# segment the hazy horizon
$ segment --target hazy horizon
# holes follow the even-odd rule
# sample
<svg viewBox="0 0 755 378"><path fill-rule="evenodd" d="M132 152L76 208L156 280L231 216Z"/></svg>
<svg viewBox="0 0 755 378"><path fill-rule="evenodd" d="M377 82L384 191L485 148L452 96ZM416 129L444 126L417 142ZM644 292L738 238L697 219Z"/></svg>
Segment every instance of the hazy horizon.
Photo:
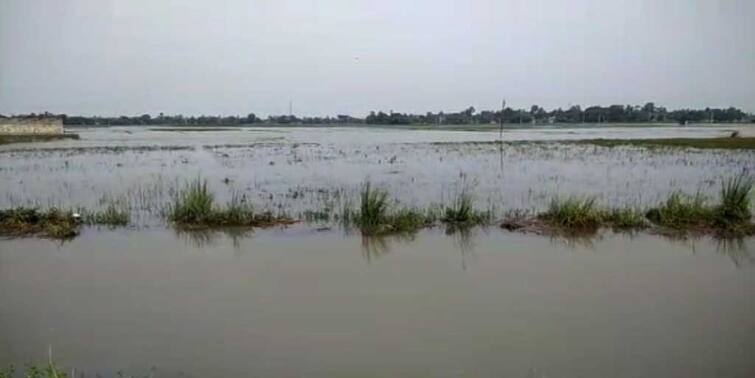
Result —
<svg viewBox="0 0 755 378"><path fill-rule="evenodd" d="M556 1L383 1L379 2L331 1L192 1L170 2L128 1L29 1L7 0L0 2L0 114L46 112L88 115L183 114L190 115L287 114L292 100L295 114L313 116L344 114L361 117L374 110L418 113L461 110L471 105L478 109L498 109L504 97L508 106L526 108L535 103L549 109L574 105L642 104L649 101L670 109L738 106L749 113L755 111L755 47L755 27L750 19L755 12L755 2L743 0L638 2L582 0L567 3Z"/></svg>

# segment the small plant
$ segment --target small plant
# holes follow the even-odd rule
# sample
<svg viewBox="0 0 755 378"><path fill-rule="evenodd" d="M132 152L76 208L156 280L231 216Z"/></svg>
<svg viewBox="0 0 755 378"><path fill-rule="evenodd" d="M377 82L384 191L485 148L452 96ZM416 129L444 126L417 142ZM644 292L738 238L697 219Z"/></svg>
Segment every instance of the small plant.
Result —
<svg viewBox="0 0 755 378"><path fill-rule="evenodd" d="M746 223L751 219L750 201L749 194L753 187L754 182L752 177L748 177L743 174L736 177L725 180L722 184L720 195L720 204L715 207L713 211L714 223L718 226L726 228L735 225Z"/></svg>
<svg viewBox="0 0 755 378"><path fill-rule="evenodd" d="M214 197L209 191L207 185L207 181L198 178L188 184L186 188L180 191L176 196L172 205L169 209L168 219L173 222L180 224L202 224L208 222L212 218Z"/></svg>
<svg viewBox="0 0 755 378"><path fill-rule="evenodd" d="M710 207L706 206L706 198L699 192L693 196L690 196L680 192L673 192L659 207L651 209L646 213L646 217L651 221L661 226L679 230L696 226L704 226L711 223L712 211Z"/></svg>
<svg viewBox="0 0 755 378"><path fill-rule="evenodd" d="M87 214L84 218L84 222L88 224L97 224L113 226L124 226L130 224L130 212L124 208L119 208L112 202L104 211Z"/></svg>
<svg viewBox="0 0 755 378"><path fill-rule="evenodd" d="M578 232L585 231L593 231L600 227L607 217L604 211L598 208L596 204L595 198L584 198L570 197L565 199L553 198L548 209L541 217L552 226L562 230Z"/></svg>
<svg viewBox="0 0 755 378"><path fill-rule="evenodd" d="M406 208L390 211L388 204L388 193L382 190L372 188L371 184L368 180L363 186L360 195L360 204L359 213L353 214L345 211L342 218L344 222L353 222L360 230L365 235L380 235L400 233L411 233L425 227L431 226L434 222L435 218L431 211L424 212L414 209Z"/></svg>
<svg viewBox="0 0 755 378"><path fill-rule="evenodd" d="M613 209L609 215L609 219L613 227L613 228L622 230L641 229L647 227L647 221L642 211L632 208L624 208L620 209Z"/></svg>
<svg viewBox="0 0 755 378"><path fill-rule="evenodd" d="M432 214L428 213L422 213L421 211L414 209L401 209L392 214L388 215L384 227L384 232L397 233L411 233L432 225L434 220Z"/></svg>
<svg viewBox="0 0 755 378"><path fill-rule="evenodd" d="M373 189L370 182L366 180L360 194L360 211L356 217L355 222L360 229L367 234L377 232L380 227L385 223L388 206L387 199L389 194L382 190Z"/></svg>

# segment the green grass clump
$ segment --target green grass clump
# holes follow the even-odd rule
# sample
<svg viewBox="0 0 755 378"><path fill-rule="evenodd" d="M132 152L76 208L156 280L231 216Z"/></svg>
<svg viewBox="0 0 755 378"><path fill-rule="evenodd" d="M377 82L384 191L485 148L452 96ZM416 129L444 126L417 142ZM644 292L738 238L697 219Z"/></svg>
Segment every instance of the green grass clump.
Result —
<svg viewBox="0 0 755 378"><path fill-rule="evenodd" d="M383 190L372 188L371 184L368 180L363 186L360 195L360 204L359 211L352 215L344 216L344 219L351 219L364 235L381 235L395 233L410 233L431 225L434 221L434 217L430 211L424 212L414 209L405 208L392 211L389 209L388 198L388 193Z"/></svg>
<svg viewBox="0 0 755 378"><path fill-rule="evenodd" d="M80 223L73 215L72 211L65 211L55 208L48 209L47 211L41 211L35 208L25 208L21 207L7 210L0 210L0 234L8 236L22 236L39 235L59 239L64 239L73 237L79 234Z"/></svg>
<svg viewBox="0 0 755 378"><path fill-rule="evenodd" d="M574 232L587 232L597 230L607 218L605 211L598 208L594 197L584 198L570 197L565 199L554 198L551 202L549 208L545 213L541 214L541 218L545 220L551 226L565 231Z"/></svg>
<svg viewBox="0 0 755 378"><path fill-rule="evenodd" d="M451 206L445 207L441 221L451 226L458 227L469 227L484 224L488 222L490 218L490 214L487 212L483 212L479 211L474 208L474 200L472 196L465 187L455 198Z"/></svg>
<svg viewBox="0 0 755 378"><path fill-rule="evenodd" d="M189 183L180 191L168 209L168 220L179 226L188 227L261 227L294 223L291 219L281 216L276 216L269 212L256 213L251 204L247 203L243 196L234 195L230 203L223 206L216 206L214 202L214 196L207 187L207 181L199 178Z"/></svg>
<svg viewBox="0 0 755 378"><path fill-rule="evenodd" d="M648 224L645 216L642 211L632 208L623 208L619 209L614 209L609 213L608 219L614 229L624 230L641 229L646 228Z"/></svg>
<svg viewBox="0 0 755 378"><path fill-rule="evenodd" d="M130 222L131 216L129 211L124 208L120 208L112 203L103 211L91 213L84 216L84 222L91 225L98 224L112 226L127 226Z"/></svg>
<svg viewBox="0 0 755 378"><path fill-rule="evenodd" d="M208 222L213 216L213 210L214 196L208 189L206 180L202 180L199 178L190 183L182 190L176 196L172 205L169 209L168 219L173 222L179 224L203 224Z"/></svg>
<svg viewBox="0 0 755 378"><path fill-rule="evenodd" d="M396 211L393 213L388 215L385 226L385 231L395 233L411 233L423 228L431 226L434 222L434 216L429 212L425 212L415 209L409 209L405 208Z"/></svg>
<svg viewBox="0 0 755 378"><path fill-rule="evenodd" d="M706 199L702 194L698 193L694 196L690 196L680 192L674 192L659 206L646 212L646 216L650 221L663 227L680 230L688 228L703 227L711 223L713 213L711 208L706 205Z"/></svg>
<svg viewBox="0 0 755 378"><path fill-rule="evenodd" d="M376 233L387 222L388 201L387 203L388 194L386 191L372 188L371 184L368 180L364 184L360 194L360 210L354 217L355 224L366 234Z"/></svg>
<svg viewBox="0 0 755 378"><path fill-rule="evenodd" d="M754 183L753 178L743 175L725 180L722 184L720 195L720 202L713 210L714 223L719 226L726 227L749 222L752 216L751 214L749 193L751 192Z"/></svg>

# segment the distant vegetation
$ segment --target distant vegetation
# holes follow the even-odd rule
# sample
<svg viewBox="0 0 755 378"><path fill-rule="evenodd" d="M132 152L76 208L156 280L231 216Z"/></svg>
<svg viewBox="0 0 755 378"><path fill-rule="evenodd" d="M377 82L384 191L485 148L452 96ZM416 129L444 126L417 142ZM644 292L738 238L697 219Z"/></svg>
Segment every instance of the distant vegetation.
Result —
<svg viewBox="0 0 755 378"><path fill-rule="evenodd" d="M271 115L266 118L261 118L252 113L246 115L214 116L192 116L160 114L156 116L148 114L131 116L106 117L43 113L39 114L17 115L21 117L56 116L63 118L64 125L142 125L205 126L230 126L256 124L326 124L330 125L345 124L390 125L447 125L496 124L502 122L507 124L588 123L661 123L748 122L755 122L755 118L734 107L722 108L688 109L668 110L651 102L644 105L627 105L591 106L584 108L576 105L566 109L561 108L548 110L534 104L528 109L514 109L510 107L504 109L477 111L473 106L458 112L445 112L418 114L374 111L363 118L341 115L321 117L301 117L294 115Z"/></svg>

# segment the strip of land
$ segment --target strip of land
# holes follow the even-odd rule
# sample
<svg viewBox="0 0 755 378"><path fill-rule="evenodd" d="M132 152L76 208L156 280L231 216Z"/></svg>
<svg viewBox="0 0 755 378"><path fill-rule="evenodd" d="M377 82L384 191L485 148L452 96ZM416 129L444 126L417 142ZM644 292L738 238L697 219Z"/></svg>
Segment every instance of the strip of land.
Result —
<svg viewBox="0 0 755 378"><path fill-rule="evenodd" d="M744 149L751 150L755 149L755 137L725 137L723 138L677 138L655 139L596 139L575 141L575 143L596 145L605 147L626 146L646 147L655 148L662 148L666 147L675 148L719 149Z"/></svg>
<svg viewBox="0 0 755 378"><path fill-rule="evenodd" d="M20 143L43 142L50 141L67 139L71 139L78 140L80 135L67 133L65 134L35 135L0 135L0 145L7 144L16 143Z"/></svg>

